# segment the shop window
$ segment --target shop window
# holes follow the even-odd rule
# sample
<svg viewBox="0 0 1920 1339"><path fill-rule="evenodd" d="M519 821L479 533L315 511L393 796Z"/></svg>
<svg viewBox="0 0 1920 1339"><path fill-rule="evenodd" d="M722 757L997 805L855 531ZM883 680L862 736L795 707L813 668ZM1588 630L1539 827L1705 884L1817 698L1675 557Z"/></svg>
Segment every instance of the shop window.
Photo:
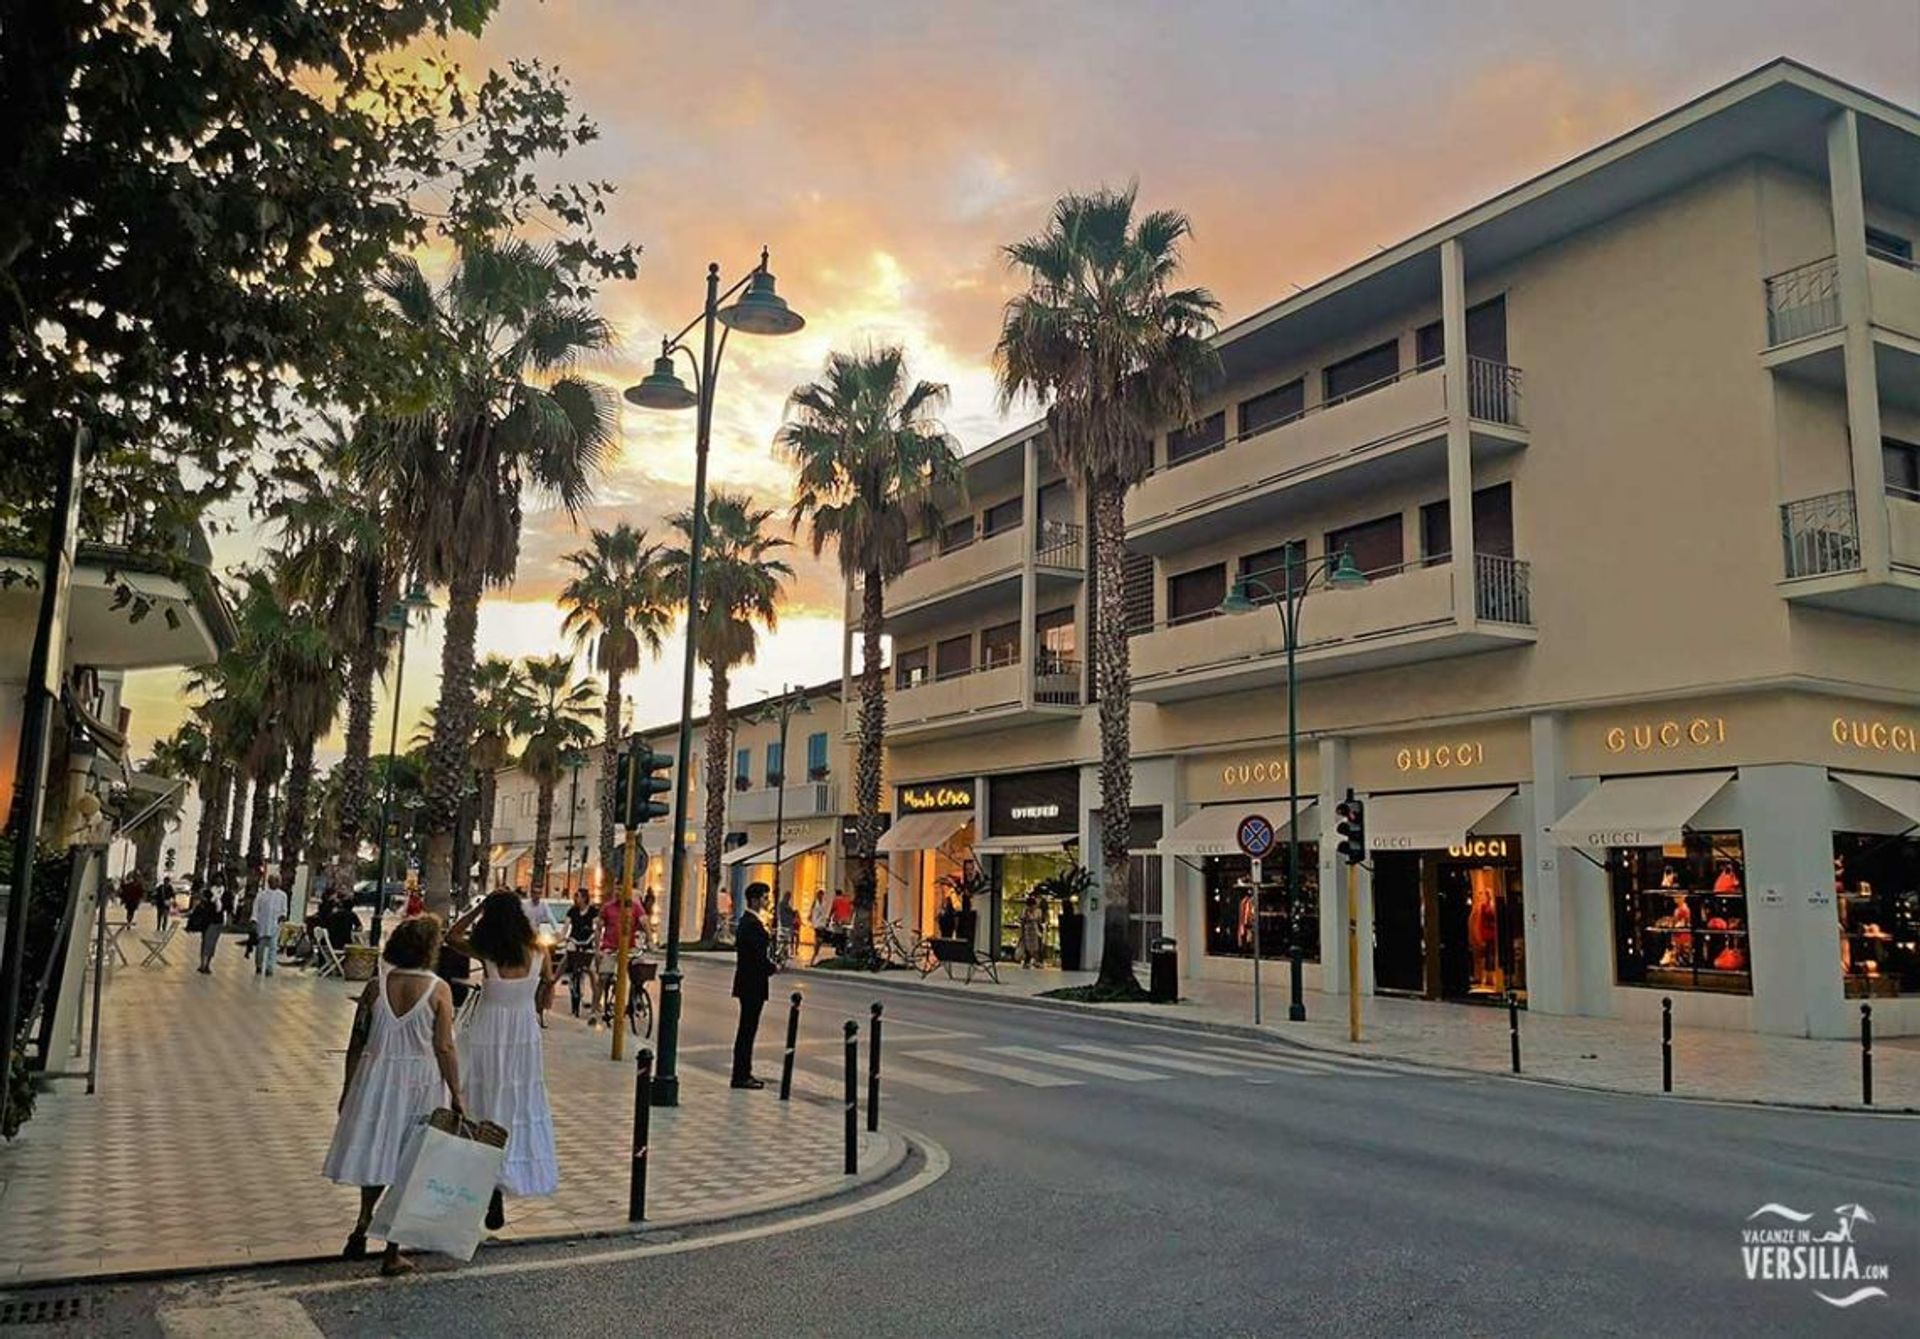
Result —
<svg viewBox="0 0 1920 1339"><path fill-rule="evenodd" d="M1886 438L1882 439L1882 450L1886 487L1890 493L1914 500L1920 500L1920 445Z"/></svg>
<svg viewBox="0 0 1920 1339"><path fill-rule="evenodd" d="M1167 463L1170 467L1210 453L1223 446L1225 437L1225 411L1217 411L1196 423L1170 431L1168 435Z"/></svg>
<svg viewBox="0 0 1920 1339"><path fill-rule="evenodd" d="M1253 958L1256 928L1254 890L1250 887L1251 865L1246 856L1207 856L1202 861L1206 953L1215 956ZM1259 956L1263 959L1289 959L1291 950L1288 898L1285 887L1287 859L1284 848L1266 861L1267 884L1258 892L1258 922ZM1302 842L1299 859L1301 888L1297 903L1303 961L1319 962L1319 919L1318 843Z"/></svg>
<svg viewBox="0 0 1920 1339"><path fill-rule="evenodd" d="M983 670L1014 664L1019 657L1019 623L1014 621L984 629L981 635L981 663Z"/></svg>
<svg viewBox="0 0 1920 1339"><path fill-rule="evenodd" d="M1287 571L1288 555L1291 550L1292 571L1291 582L1294 591L1302 589L1305 579L1305 548L1303 542L1295 540L1246 555L1238 562L1238 576L1259 584L1248 586L1247 597L1256 604L1276 603L1288 581Z"/></svg>
<svg viewBox="0 0 1920 1339"><path fill-rule="evenodd" d="M1323 369L1324 400L1331 403L1379 389L1394 379L1399 371L1399 350L1397 340L1390 340Z"/></svg>
<svg viewBox="0 0 1920 1339"><path fill-rule="evenodd" d="M970 672L972 665L972 642L971 633L942 640L937 644L935 659L935 676L939 679L953 678Z"/></svg>
<svg viewBox="0 0 1920 1339"><path fill-rule="evenodd" d="M1613 896L1618 984L1673 990L1752 994L1743 844L1738 832L1692 833L1679 845L1610 849L1607 861Z"/></svg>
<svg viewBox="0 0 1920 1339"><path fill-rule="evenodd" d="M807 747L808 779L816 781L825 779L829 773L828 750L828 734L824 732L817 732L809 735Z"/></svg>
<svg viewBox="0 0 1920 1339"><path fill-rule="evenodd" d="M895 688L902 689L912 687L926 681L929 669L930 655L927 648L922 648L898 653L895 664Z"/></svg>
<svg viewBox="0 0 1920 1339"><path fill-rule="evenodd" d="M1840 922L1841 964L1847 996L1872 998L1920 995L1920 837L1836 833L1834 839L1836 894Z"/></svg>
<svg viewBox="0 0 1920 1339"><path fill-rule="evenodd" d="M1167 583L1167 614L1169 624L1178 624L1212 616L1217 613L1226 593L1226 571L1224 563L1218 563L1170 577Z"/></svg>
<svg viewBox="0 0 1920 1339"><path fill-rule="evenodd" d="M983 517L983 536L991 537L1021 525L1023 498L1016 496L1010 499L986 508Z"/></svg>
<svg viewBox="0 0 1920 1339"><path fill-rule="evenodd" d="M1478 553L1509 557L1514 556L1511 484L1502 483L1477 490L1473 496L1474 547ZM1422 505L1420 516L1422 562L1429 565L1450 560L1451 554L1450 506L1447 499Z"/></svg>
<svg viewBox="0 0 1920 1339"><path fill-rule="evenodd" d="M1292 421L1304 413L1304 378L1297 378L1291 382L1243 401L1240 405L1240 430L1243 437Z"/></svg>
<svg viewBox="0 0 1920 1339"><path fill-rule="evenodd" d="M1404 526L1398 513L1331 532L1325 536L1326 553L1337 556L1343 550L1347 551L1360 571L1373 578L1393 575L1401 570L1404 560Z"/></svg>

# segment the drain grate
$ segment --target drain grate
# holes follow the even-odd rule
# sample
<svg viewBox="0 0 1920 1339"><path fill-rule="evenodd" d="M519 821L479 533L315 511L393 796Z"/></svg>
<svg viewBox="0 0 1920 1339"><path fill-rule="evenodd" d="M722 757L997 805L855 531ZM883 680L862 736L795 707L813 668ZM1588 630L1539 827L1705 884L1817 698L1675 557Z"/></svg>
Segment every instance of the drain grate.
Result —
<svg viewBox="0 0 1920 1339"><path fill-rule="evenodd" d="M96 1320L101 1314L102 1300L97 1294L68 1294L21 1297L0 1299L0 1326L20 1326Z"/></svg>

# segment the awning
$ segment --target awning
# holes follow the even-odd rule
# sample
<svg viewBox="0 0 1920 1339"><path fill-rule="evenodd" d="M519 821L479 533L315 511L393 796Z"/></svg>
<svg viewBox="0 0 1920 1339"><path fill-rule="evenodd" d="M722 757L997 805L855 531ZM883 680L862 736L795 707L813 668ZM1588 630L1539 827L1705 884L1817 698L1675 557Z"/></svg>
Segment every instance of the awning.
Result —
<svg viewBox="0 0 1920 1339"><path fill-rule="evenodd" d="M995 854L1002 855L1035 852L1058 852L1078 842L1077 834L1042 834L997 836L975 841L972 848L976 856Z"/></svg>
<svg viewBox="0 0 1920 1339"><path fill-rule="evenodd" d="M513 864L532 849L532 843L494 845L490 850L488 866L507 866Z"/></svg>
<svg viewBox="0 0 1920 1339"><path fill-rule="evenodd" d="M1513 786L1469 790L1377 795L1368 798L1365 805L1365 824L1369 851L1428 850L1464 845L1472 828L1517 792Z"/></svg>
<svg viewBox="0 0 1920 1339"><path fill-rule="evenodd" d="M1259 805L1241 804L1212 805L1196 811L1160 840L1153 854L1192 857L1240 854L1237 833L1239 822L1249 814L1260 813L1275 824L1277 842L1287 841L1286 804L1268 801ZM1319 826L1316 802L1307 800L1299 808L1300 841L1317 839Z"/></svg>
<svg viewBox="0 0 1920 1339"><path fill-rule="evenodd" d="M936 849L943 846L973 820L972 814L969 810L903 815L876 842L876 853L907 852Z"/></svg>
<svg viewBox="0 0 1920 1339"><path fill-rule="evenodd" d="M1616 778L1605 780L1546 830L1560 846L1603 852L1606 848L1668 845L1682 841L1686 825L1735 775L1731 770Z"/></svg>
<svg viewBox="0 0 1920 1339"><path fill-rule="evenodd" d="M729 867L742 864L771 863L777 847L782 864L809 852L823 848L829 843L826 837L803 838L796 837L782 843L750 844L741 846L722 854L722 865Z"/></svg>
<svg viewBox="0 0 1920 1339"><path fill-rule="evenodd" d="M1920 780L1877 775L1834 771L1831 778L1902 816L1914 825L1920 825Z"/></svg>

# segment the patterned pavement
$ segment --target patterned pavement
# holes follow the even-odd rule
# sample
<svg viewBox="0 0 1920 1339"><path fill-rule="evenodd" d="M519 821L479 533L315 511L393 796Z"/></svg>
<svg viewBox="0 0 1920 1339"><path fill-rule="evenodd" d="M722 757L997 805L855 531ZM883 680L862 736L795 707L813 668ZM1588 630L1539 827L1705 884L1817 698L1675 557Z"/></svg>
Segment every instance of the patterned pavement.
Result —
<svg viewBox="0 0 1920 1339"><path fill-rule="evenodd" d="M332 1255L338 1251L355 1214L357 1191L323 1181L319 1170L331 1133L357 986L284 968L271 980L256 978L231 937L222 943L212 977L197 975L184 951L167 968L115 967L109 974L104 999L98 1093L90 1098L73 1080L41 1095L34 1118L11 1145L0 1146L0 1284L163 1269L210 1268ZM783 1105L771 1093L734 1092L703 1070L684 1070L680 1109L652 1113L648 1225L723 1217L843 1191L841 1110L801 1095ZM508 1201L507 1239L625 1230L634 1068L607 1060L607 1038L557 1015L544 1037L562 1186L551 1199ZM897 1163L904 1149L896 1136L863 1134L863 1174Z"/></svg>

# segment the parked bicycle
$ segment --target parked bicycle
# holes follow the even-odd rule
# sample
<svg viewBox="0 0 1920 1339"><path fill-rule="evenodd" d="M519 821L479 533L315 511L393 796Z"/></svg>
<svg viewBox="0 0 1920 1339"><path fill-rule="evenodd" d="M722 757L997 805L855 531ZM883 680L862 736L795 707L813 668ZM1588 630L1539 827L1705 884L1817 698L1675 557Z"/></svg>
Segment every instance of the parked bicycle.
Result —
<svg viewBox="0 0 1920 1339"><path fill-rule="evenodd" d="M915 931L905 931L898 920L885 921L882 936L875 944L869 970L877 971L890 965L912 968L924 976L930 973L937 964L932 946L928 938Z"/></svg>

